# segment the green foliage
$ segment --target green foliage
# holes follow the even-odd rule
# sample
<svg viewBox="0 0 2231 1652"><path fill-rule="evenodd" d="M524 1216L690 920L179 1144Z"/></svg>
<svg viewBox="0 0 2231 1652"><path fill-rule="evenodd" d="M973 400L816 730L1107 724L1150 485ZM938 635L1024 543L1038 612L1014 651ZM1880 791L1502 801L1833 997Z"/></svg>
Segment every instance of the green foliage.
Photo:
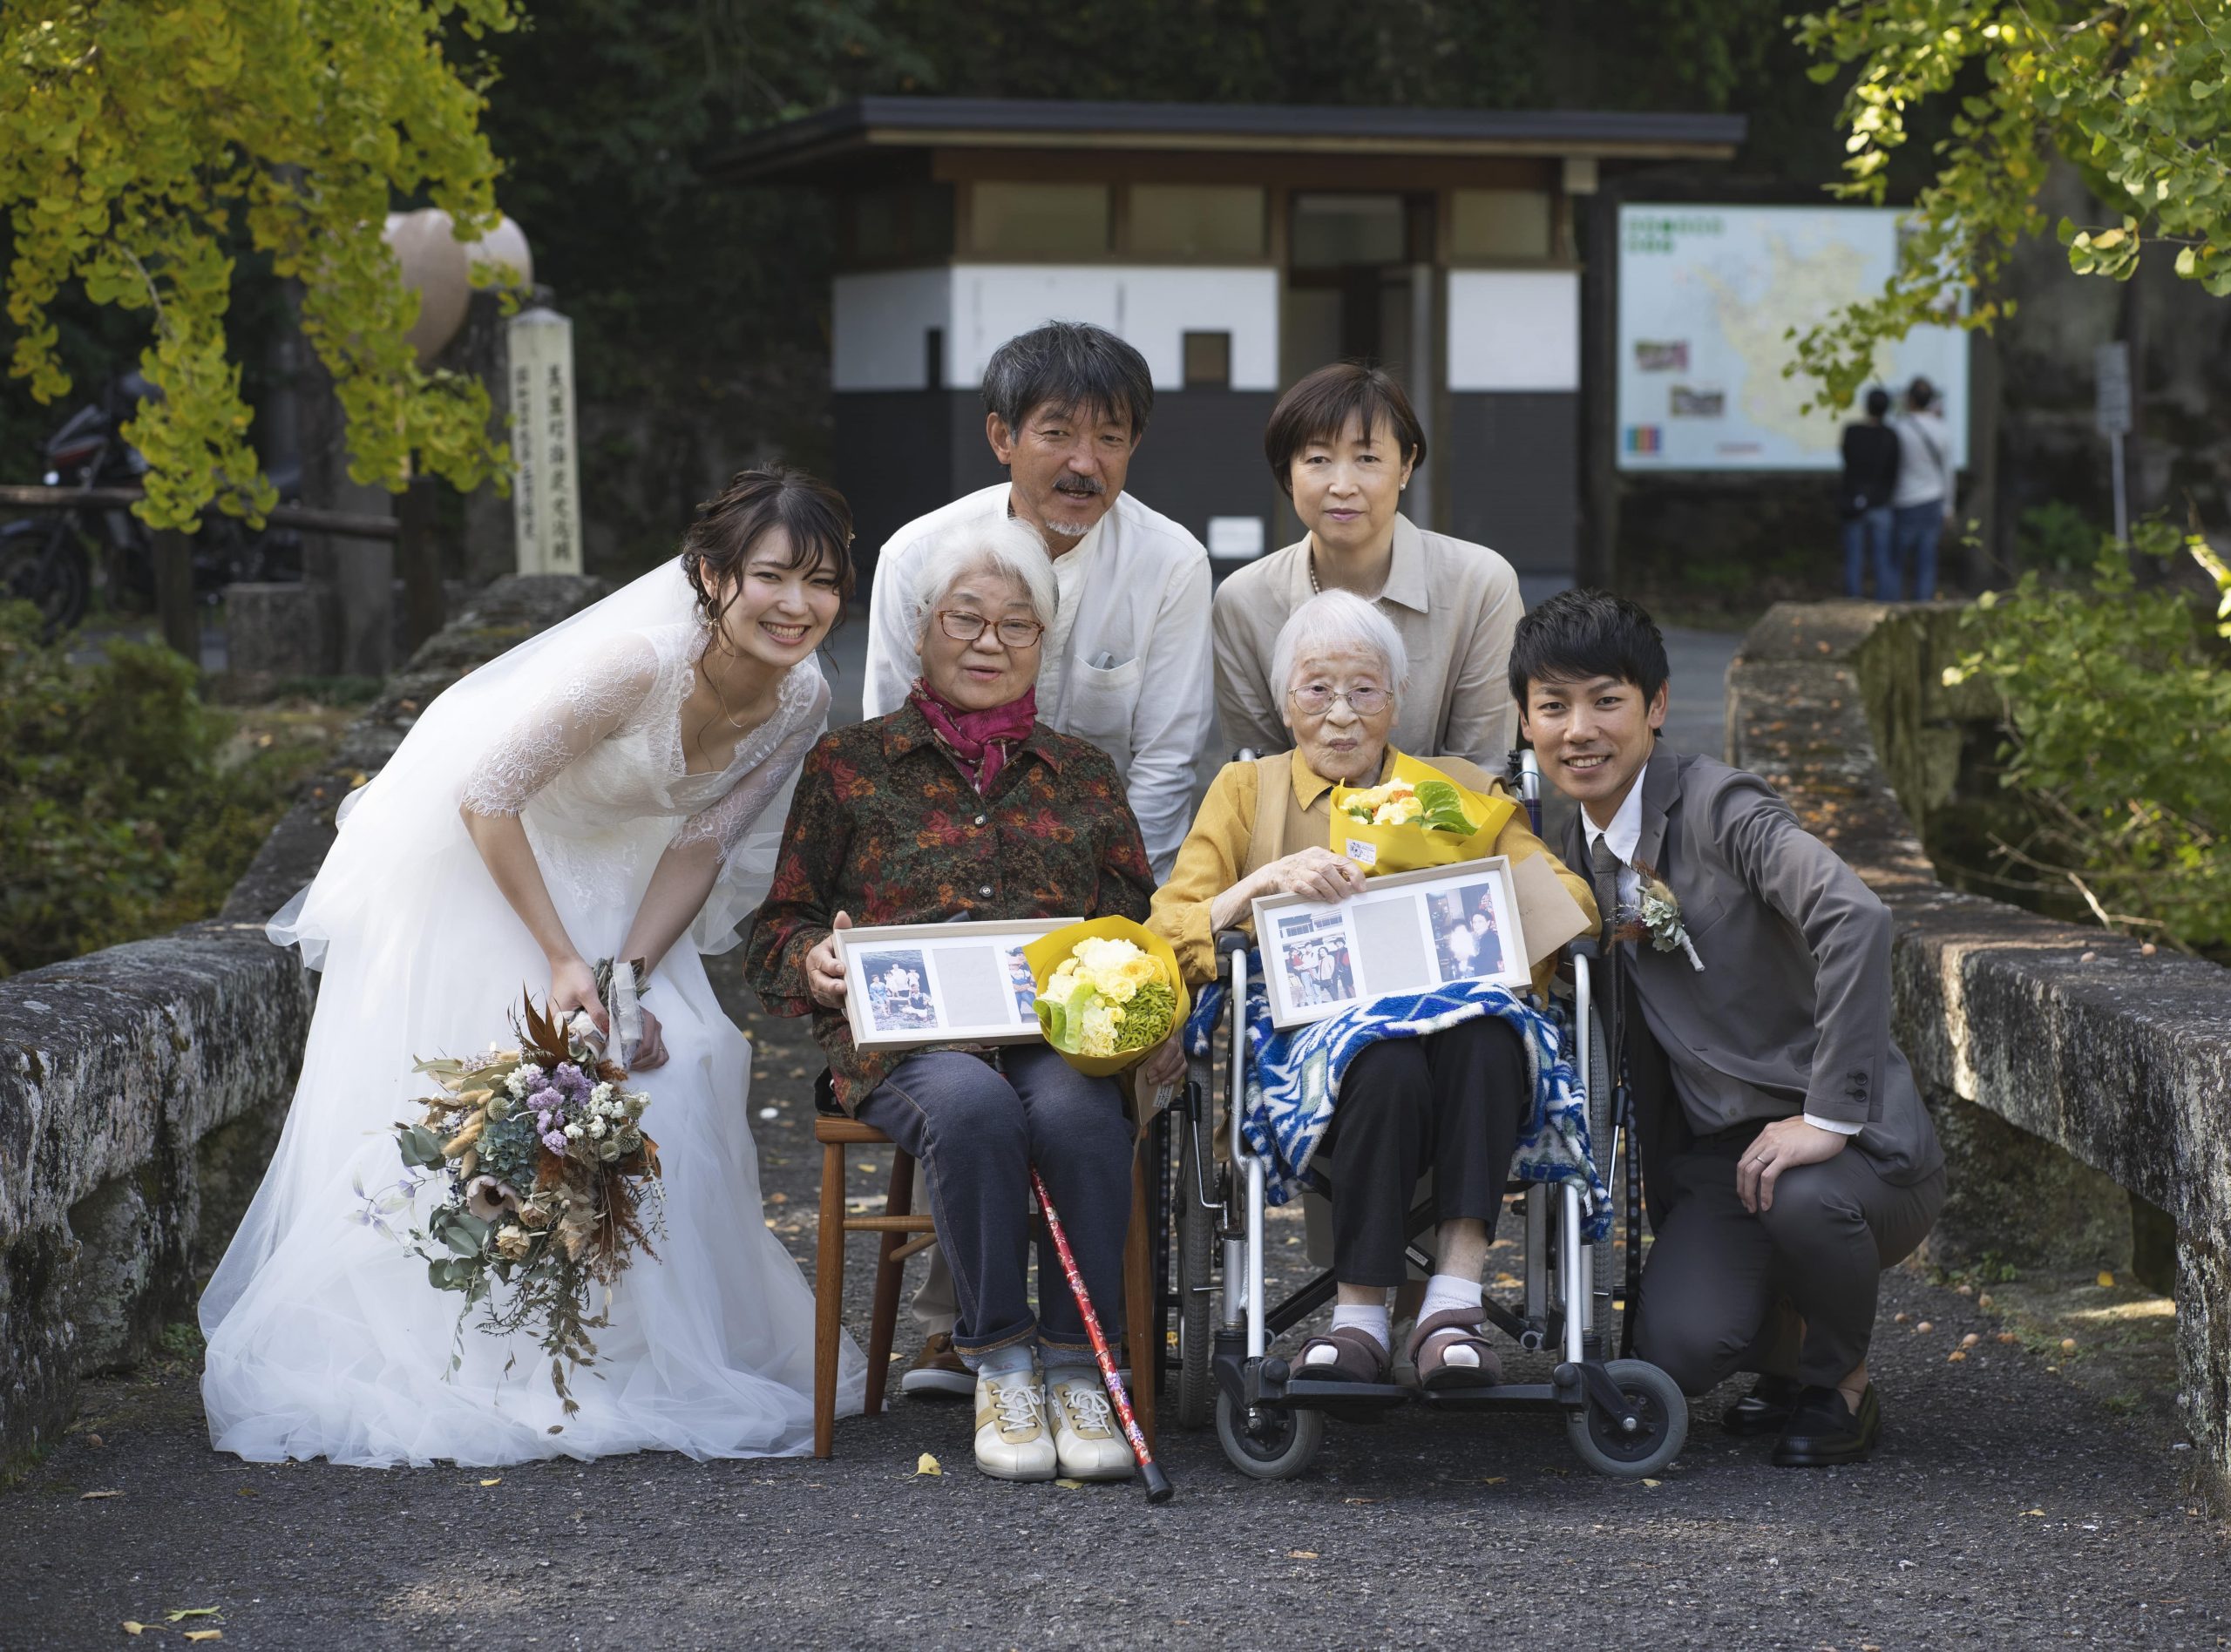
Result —
<svg viewBox="0 0 2231 1652"><path fill-rule="evenodd" d="M1878 349L1920 323L1952 320L1953 295L1971 286L1976 297L1959 324L1986 328L2012 308L1995 286L2016 243L2045 227L2035 197L2056 154L2077 165L2117 221L2085 227L2064 220L2058 231L2075 273L2130 279L2147 244L2175 247L2175 271L2218 297L2231 293L2231 0L2144 0L2114 5L2084 0L1860 0L1796 18L1798 40L1821 59L1810 72L1823 84L1852 68L1841 121L1848 129L1843 198L1883 203L1890 160L1909 140L1916 106L1950 100L1959 111L1935 154L1935 174L1917 195L1898 267L1881 295L1848 306L1800 340L1798 366L1820 380L1824 401L1844 407L1874 375Z"/></svg>
<svg viewBox="0 0 2231 1652"><path fill-rule="evenodd" d="M468 240L493 226L496 160L477 126L484 90L448 60L444 42L512 27L518 0L0 0L0 200L13 229L7 310L17 330L10 368L45 403L69 390L56 301L73 285L95 304L146 313L153 330L140 369L163 391L122 430L151 464L141 513L153 526L187 527L209 500L256 520L276 499L246 441L251 419L227 329L242 251L268 259L274 275L301 283L302 330L333 376L349 424L354 477L399 487L416 469L470 489L499 468L505 456L488 436L489 396L475 380L421 370L403 336L417 308L380 237L390 206L422 193L450 212Z"/></svg>
<svg viewBox="0 0 2231 1652"><path fill-rule="evenodd" d="M2023 511L2016 525L2016 554L2018 568L2066 574L2090 564L2098 549L2099 531L2080 509L2064 501L2053 500Z"/></svg>
<svg viewBox="0 0 2231 1652"><path fill-rule="evenodd" d="M2032 570L2008 593L1984 593L1965 622L1978 646L1946 674L1948 683L1980 676L1997 687L2005 707L2003 784L2020 789L2038 809L2038 832L2015 853L2035 870L2072 882L2103 917L2198 950L2231 946L2231 762L2227 761L2227 729L2231 729L2231 679L2219 642L2231 637L2231 569L2202 542L2155 519L2140 525L2130 552L2108 538L2101 541L2088 590L2050 589ZM2171 584L2139 589L2133 554L2167 565L2185 553L2213 579L2221 596L2212 627L2190 594Z"/></svg>
<svg viewBox="0 0 2231 1652"><path fill-rule="evenodd" d="M244 761L229 761L230 718L202 706L194 695L194 668L164 647L112 641L101 664L71 666L60 648L41 646L37 613L27 604L0 605L0 863L8 871L0 890L0 976L166 930L215 911L287 803L300 758L289 752L263 752Z"/></svg>

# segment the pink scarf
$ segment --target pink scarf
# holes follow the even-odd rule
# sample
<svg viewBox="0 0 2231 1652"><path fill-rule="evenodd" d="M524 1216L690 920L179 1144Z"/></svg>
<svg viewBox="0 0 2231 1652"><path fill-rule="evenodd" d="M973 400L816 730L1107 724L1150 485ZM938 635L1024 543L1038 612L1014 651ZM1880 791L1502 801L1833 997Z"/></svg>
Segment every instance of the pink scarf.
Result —
<svg viewBox="0 0 2231 1652"><path fill-rule="evenodd" d="M1005 705L981 710L964 710L951 704L918 678L908 698L919 708L941 744L953 755L980 795L986 795L1019 743L1029 735L1036 721L1034 687Z"/></svg>

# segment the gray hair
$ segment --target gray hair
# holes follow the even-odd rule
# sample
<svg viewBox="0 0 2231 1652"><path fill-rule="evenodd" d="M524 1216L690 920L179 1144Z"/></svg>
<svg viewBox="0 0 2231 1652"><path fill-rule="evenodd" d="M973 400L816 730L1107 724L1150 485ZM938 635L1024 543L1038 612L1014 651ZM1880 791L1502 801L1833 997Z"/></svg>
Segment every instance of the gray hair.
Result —
<svg viewBox="0 0 2231 1652"><path fill-rule="evenodd" d="M991 356L983 374L981 393L986 409L1015 433L1033 410L1049 403L1064 410L1093 410L1123 421L1135 442L1144 434L1155 400L1149 363L1136 349L1102 328L1083 322L1054 320L1007 341Z"/></svg>
<svg viewBox="0 0 2231 1652"><path fill-rule="evenodd" d="M918 657L932 612L939 601L966 574L988 571L1010 579L1026 592L1035 620L1051 629L1058 606L1058 587L1051 560L1039 535L1028 525L1011 517L949 529L917 552L905 569L907 597L905 612Z"/></svg>
<svg viewBox="0 0 2231 1652"><path fill-rule="evenodd" d="M1279 631L1271 651L1271 687L1281 707L1292 687L1296 667L1332 652L1353 649L1378 654L1384 664L1392 701L1397 705L1408 680L1407 652L1395 626L1373 603L1347 591L1335 589L1315 594L1294 611Z"/></svg>

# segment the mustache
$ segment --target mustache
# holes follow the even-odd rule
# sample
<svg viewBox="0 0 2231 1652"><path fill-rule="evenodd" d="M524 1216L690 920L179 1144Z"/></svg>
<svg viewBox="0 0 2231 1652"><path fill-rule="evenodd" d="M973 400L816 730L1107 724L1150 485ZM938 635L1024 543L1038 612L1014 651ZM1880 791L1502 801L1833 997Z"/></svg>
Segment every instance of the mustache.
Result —
<svg viewBox="0 0 2231 1652"><path fill-rule="evenodd" d="M1099 478L1071 474L1054 483L1054 491L1077 497L1097 497L1106 492L1106 484Z"/></svg>

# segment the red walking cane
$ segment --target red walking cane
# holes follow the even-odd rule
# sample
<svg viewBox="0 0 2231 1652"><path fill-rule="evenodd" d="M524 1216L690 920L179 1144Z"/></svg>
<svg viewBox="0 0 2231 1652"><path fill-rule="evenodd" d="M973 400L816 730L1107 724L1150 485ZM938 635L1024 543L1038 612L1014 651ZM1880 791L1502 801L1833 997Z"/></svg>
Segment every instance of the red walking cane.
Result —
<svg viewBox="0 0 2231 1652"><path fill-rule="evenodd" d="M1125 1435L1136 1458L1149 1504L1159 1505L1170 1500L1175 1488L1156 1465L1135 1417L1114 1359L1057 1214L1035 1165L1029 1168L1031 1183L1070 1290L1082 1317L1105 1385ZM1135 1360L1152 1357L1153 1351L1134 1351ZM1149 1381L1153 1366L1148 1365Z"/></svg>

